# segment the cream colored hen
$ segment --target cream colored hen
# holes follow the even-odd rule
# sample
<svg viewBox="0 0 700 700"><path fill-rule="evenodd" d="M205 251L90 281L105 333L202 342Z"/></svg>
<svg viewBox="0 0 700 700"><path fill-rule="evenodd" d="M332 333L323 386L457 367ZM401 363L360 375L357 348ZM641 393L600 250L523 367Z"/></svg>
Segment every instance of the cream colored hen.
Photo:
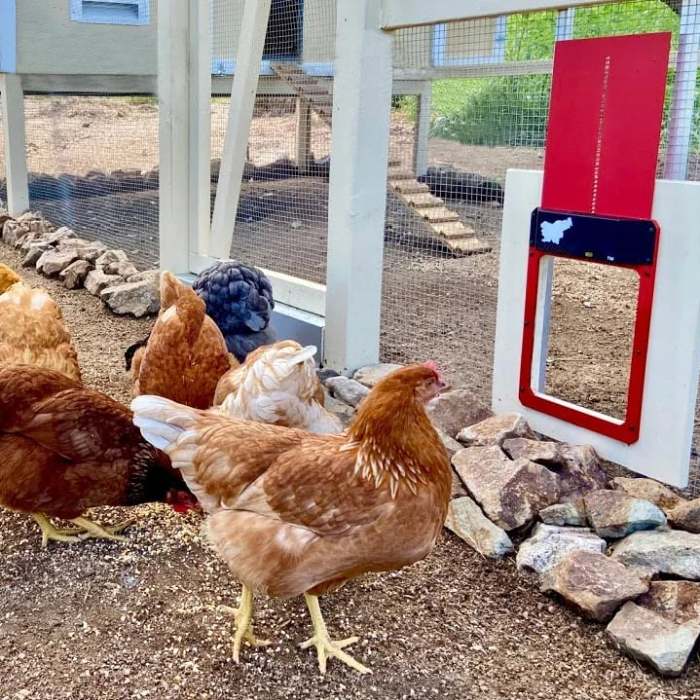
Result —
<svg viewBox="0 0 700 700"><path fill-rule="evenodd" d="M228 417L300 429L321 434L339 434L344 430L339 419L323 407L324 396L322 387L317 375L313 358L316 353L315 346L304 347L292 340L285 340L260 348L249 354L244 364L226 373L218 382L214 403L220 406L219 411Z"/></svg>
<svg viewBox="0 0 700 700"><path fill-rule="evenodd" d="M20 364L55 370L68 377L80 382L81 376L77 354L69 334L65 327L61 310L45 289L39 288L32 289L23 282L19 281L8 287L0 295L0 366L16 365ZM3 279L12 279L11 270L4 266L0 266Z"/></svg>

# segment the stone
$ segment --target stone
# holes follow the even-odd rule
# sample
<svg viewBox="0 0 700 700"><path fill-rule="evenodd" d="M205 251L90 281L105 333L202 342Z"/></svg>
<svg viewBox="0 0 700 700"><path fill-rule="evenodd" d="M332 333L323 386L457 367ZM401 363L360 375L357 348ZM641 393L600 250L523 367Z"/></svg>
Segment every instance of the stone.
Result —
<svg viewBox="0 0 700 700"><path fill-rule="evenodd" d="M73 262L77 257L74 251L61 251L50 248L43 252L36 262L36 270L47 276L55 276Z"/></svg>
<svg viewBox="0 0 700 700"><path fill-rule="evenodd" d="M42 241L37 241L32 243L28 246L22 261L22 266L27 267L36 267L36 264L44 252L51 250L51 246L47 243Z"/></svg>
<svg viewBox="0 0 700 700"><path fill-rule="evenodd" d="M429 402L426 408L429 416L434 425L439 428L450 437L454 438L462 428L482 420L492 414L489 408L483 404L472 392L466 389L455 389L441 394Z"/></svg>
<svg viewBox="0 0 700 700"><path fill-rule="evenodd" d="M678 624L691 624L700 631L700 583L685 581L654 581L648 592L637 601L639 605L653 610L667 619Z"/></svg>
<svg viewBox="0 0 700 700"><path fill-rule="evenodd" d="M328 379L335 377L340 376L338 372L329 368L317 368L317 375L322 384L326 385L325 384Z"/></svg>
<svg viewBox="0 0 700 700"><path fill-rule="evenodd" d="M452 499L469 496L468 491L455 471L451 467L451 492L450 496Z"/></svg>
<svg viewBox="0 0 700 700"><path fill-rule="evenodd" d="M95 267L98 269L102 269L111 263L128 261L128 256L123 250L117 249L108 249L95 260Z"/></svg>
<svg viewBox="0 0 700 700"><path fill-rule="evenodd" d="M521 544L516 559L517 570L534 572L541 575L555 566L572 551L581 550L604 553L607 546L605 541L587 528L559 527L538 523L535 528L532 536Z"/></svg>
<svg viewBox="0 0 700 700"><path fill-rule="evenodd" d="M19 249L21 252L26 254L33 245L40 243L43 243L47 250L52 245L46 241L46 234L42 232L29 232L23 236L19 245Z"/></svg>
<svg viewBox="0 0 700 700"><path fill-rule="evenodd" d="M652 479L644 478L617 477L613 479L613 484L615 488L623 491L633 497L648 500L666 512L683 502L685 500L666 486Z"/></svg>
<svg viewBox="0 0 700 700"><path fill-rule="evenodd" d="M652 530L632 533L615 546L611 556L627 566L636 566L649 571L654 574L668 574L688 579L700 579L700 534L690 533L680 530Z"/></svg>
<svg viewBox="0 0 700 700"><path fill-rule="evenodd" d="M106 249L105 245L98 241L88 241L84 239L66 239L59 242L58 247L59 250L75 250L79 259L86 261L93 264L99 257L105 253Z"/></svg>
<svg viewBox="0 0 700 700"><path fill-rule="evenodd" d="M131 277L138 275L138 271L134 264L127 260L127 261L112 262L104 266L103 268L106 274L111 274L118 275L127 280Z"/></svg>
<svg viewBox="0 0 700 700"><path fill-rule="evenodd" d="M374 387L379 381L392 372L401 368L404 365L387 363L380 363L363 367L357 370L353 375L353 379L370 388Z"/></svg>
<svg viewBox="0 0 700 700"><path fill-rule="evenodd" d="M621 538L635 531L653 529L666 524L666 518L663 512L655 505L648 501L634 498L620 491L606 490L596 490L585 496L584 501L586 515L591 526L598 535L605 538Z"/></svg>
<svg viewBox="0 0 700 700"><path fill-rule="evenodd" d="M83 259L78 259L65 268L59 275L63 282L64 286L68 289L76 289L82 287L88 274L92 268L91 263Z"/></svg>
<svg viewBox="0 0 700 700"><path fill-rule="evenodd" d="M525 438L510 438L503 441L502 448L509 455L511 459L517 459L522 458L547 465L552 464L556 464L560 461L559 448L559 443L541 441Z"/></svg>
<svg viewBox="0 0 700 700"><path fill-rule="evenodd" d="M700 498L689 501L681 502L673 508L668 511L668 522L676 528L693 533L700 533Z"/></svg>
<svg viewBox="0 0 700 700"><path fill-rule="evenodd" d="M463 449L462 445L438 428L435 429L450 457L450 458L455 454Z"/></svg>
<svg viewBox="0 0 700 700"><path fill-rule="evenodd" d="M575 500L593 490L603 489L608 486L608 476L602 467L598 456L593 447L589 445L580 445L560 444L559 449L560 460L556 469L561 481L562 500Z"/></svg>
<svg viewBox="0 0 700 700"><path fill-rule="evenodd" d="M105 274L103 270L97 267L89 272L84 282L85 289L95 296L99 296L102 291L106 288L117 285L123 282L122 278L118 276Z"/></svg>
<svg viewBox="0 0 700 700"><path fill-rule="evenodd" d="M128 282L147 281L152 284L159 285L160 277L160 271L155 269L138 272L135 274L130 275L126 280Z"/></svg>
<svg viewBox="0 0 700 700"><path fill-rule="evenodd" d="M43 233L45 230L45 223L38 214L28 212L15 219L10 219L5 222L2 229L2 238L4 242L15 247L19 247L23 241L24 237L31 233Z"/></svg>
<svg viewBox="0 0 700 700"><path fill-rule="evenodd" d="M488 519L483 513L477 504L469 497L462 497L451 501L449 505L445 526L482 555L491 558L501 558L513 551L513 545L507 533Z"/></svg>
<svg viewBox="0 0 700 700"><path fill-rule="evenodd" d="M357 407L369 392L368 388L353 379L342 376L327 379L326 385L330 391L331 395L351 406Z"/></svg>
<svg viewBox="0 0 700 700"><path fill-rule="evenodd" d="M160 288L146 280L138 282L126 283L108 287L101 291L100 297L115 314L122 315L131 315L138 318L157 313L160 306Z"/></svg>
<svg viewBox="0 0 700 700"><path fill-rule="evenodd" d="M645 593L649 587L649 582L635 572L628 569L623 565L599 552L584 550L575 550L566 554L558 563L543 574L540 583L540 589L544 592L555 592L589 618L599 621L607 621L622 604Z"/></svg>
<svg viewBox="0 0 700 700"><path fill-rule="evenodd" d="M649 665L662 675L667 676L679 675L683 670L693 650L700 631L694 624L677 624L655 611L632 602L627 602L608 625L607 633L619 648L632 657Z"/></svg>
<svg viewBox="0 0 700 700"><path fill-rule="evenodd" d="M520 414L510 413L493 416L462 429L457 436L457 440L466 446L481 446L502 445L505 440L521 437L532 439L536 437L525 420Z"/></svg>
<svg viewBox="0 0 700 700"><path fill-rule="evenodd" d="M62 227L48 234L44 239L51 245L56 245L60 242L67 239L72 239L76 238L76 234L72 230L67 227Z"/></svg>
<svg viewBox="0 0 700 700"><path fill-rule="evenodd" d="M506 530L511 530L527 524L535 518L540 510L558 501L559 497L558 477L541 465L525 460L510 460L496 445L488 447L475 447L462 449L453 456L452 461L455 469L471 495L482 507L489 518L499 526Z"/></svg>
<svg viewBox="0 0 700 700"><path fill-rule="evenodd" d="M542 521L547 524L559 526L586 526L588 523L582 502L573 502L568 502L555 504L541 510L539 516Z"/></svg>
<svg viewBox="0 0 700 700"><path fill-rule="evenodd" d="M324 405L327 410L337 416L340 420L344 427L347 427L354 417L355 416L355 412L353 408L347 404L326 394Z"/></svg>

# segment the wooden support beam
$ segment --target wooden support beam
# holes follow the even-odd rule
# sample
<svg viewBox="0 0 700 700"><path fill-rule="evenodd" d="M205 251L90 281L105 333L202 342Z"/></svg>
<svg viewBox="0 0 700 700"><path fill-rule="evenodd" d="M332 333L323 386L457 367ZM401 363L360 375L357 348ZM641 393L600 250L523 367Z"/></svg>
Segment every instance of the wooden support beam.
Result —
<svg viewBox="0 0 700 700"><path fill-rule="evenodd" d="M312 112L309 100L302 97L297 97L296 104L296 163L301 173L304 174L308 172L311 160L311 140L312 118Z"/></svg>
<svg viewBox="0 0 700 700"><path fill-rule="evenodd" d="M423 85L420 93L417 98L418 101L416 131L414 150L414 164L416 177L424 176L427 172L428 166L428 150L431 122L432 100L432 82L426 81Z"/></svg>
<svg viewBox="0 0 700 700"><path fill-rule="evenodd" d="M160 218L159 223L160 267L178 273L189 271L190 253L205 252L208 246L210 203L210 97L211 93L209 11L209 3L191 3L186 0L172 0L161 4L158 15L158 46L159 74L158 78L160 159Z"/></svg>
<svg viewBox="0 0 700 700"><path fill-rule="evenodd" d="M326 341L324 347L324 363L337 371L348 372L362 365L378 362L379 356L380 316L392 82L392 38L378 28L381 0L337 0L337 55L334 94L330 181L326 311Z"/></svg>
<svg viewBox="0 0 700 700"><path fill-rule="evenodd" d="M214 209L209 254L221 258L230 257L247 147L257 88L271 4L271 0L245 0L236 65L231 95L228 122L224 143Z"/></svg>
<svg viewBox="0 0 700 700"><path fill-rule="evenodd" d="M27 210L29 206L26 151L24 99L21 78L18 74L0 74L0 116L4 136L7 197L7 208L10 214L16 216Z"/></svg>

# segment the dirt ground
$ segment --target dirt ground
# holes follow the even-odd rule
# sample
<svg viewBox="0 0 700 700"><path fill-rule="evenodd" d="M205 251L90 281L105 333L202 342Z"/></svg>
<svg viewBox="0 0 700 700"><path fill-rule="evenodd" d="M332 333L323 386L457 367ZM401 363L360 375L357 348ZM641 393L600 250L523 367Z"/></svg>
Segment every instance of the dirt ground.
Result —
<svg viewBox="0 0 700 700"><path fill-rule="evenodd" d="M73 700L156 698L184 700L206 698L469 698L509 700L690 700L700 695L700 666L695 659L688 673L676 680L659 679L613 649L600 626L588 623L536 590L532 584L516 575L513 560L497 563L486 561L448 532L430 558L402 572L362 578L322 602L332 635L362 637L352 651L375 672L362 678L331 660L326 678L319 677L312 653L296 648L311 629L302 601L259 601L258 630L275 641L267 650L245 648L240 666L231 661L231 622L216 606L233 603L240 589L202 538L198 515L179 516L164 506L144 506L130 511L137 519L126 544L92 542L41 549L38 529L28 516L2 511L0 520L0 699ZM25 270L29 283L45 285L59 302L78 349L86 383L126 402L130 388L121 362L123 349L144 334L149 322L114 318L87 292L66 292L56 283ZM101 509L92 515L102 522L115 522L126 516L126 509ZM19 256L0 246L0 260L15 267Z"/></svg>

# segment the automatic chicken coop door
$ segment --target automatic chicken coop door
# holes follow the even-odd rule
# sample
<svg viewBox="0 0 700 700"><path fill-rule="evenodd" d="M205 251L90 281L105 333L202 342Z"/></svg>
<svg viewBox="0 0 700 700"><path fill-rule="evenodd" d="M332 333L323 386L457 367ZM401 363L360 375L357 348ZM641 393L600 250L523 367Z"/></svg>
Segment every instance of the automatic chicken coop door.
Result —
<svg viewBox="0 0 700 700"><path fill-rule="evenodd" d="M700 214L698 183L655 181L671 36L664 33L557 42L556 46L544 173L509 171L506 184L493 389L494 409L523 411L536 429L562 440L592 443L602 455L642 473L679 485L686 483L698 369L698 318L700 299L688 257L700 264L700 232L689 233ZM614 418L549 395L544 389L553 260L561 258L599 266L615 266L636 272L639 282L625 416ZM674 341L669 342L669 318L680 313L688 318L690 329L673 328ZM671 422L664 414L670 411L677 411Z"/></svg>

